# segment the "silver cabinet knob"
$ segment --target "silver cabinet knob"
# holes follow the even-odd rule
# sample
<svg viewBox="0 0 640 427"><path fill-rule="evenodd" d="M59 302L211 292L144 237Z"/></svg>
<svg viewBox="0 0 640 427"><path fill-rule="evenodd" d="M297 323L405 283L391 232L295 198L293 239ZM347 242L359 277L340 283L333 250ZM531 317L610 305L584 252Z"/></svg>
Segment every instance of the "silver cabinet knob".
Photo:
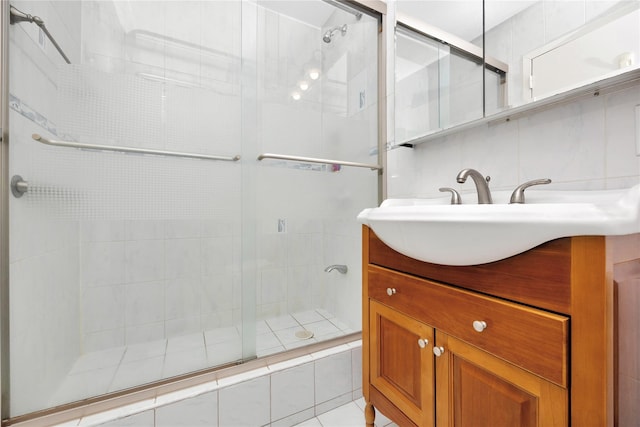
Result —
<svg viewBox="0 0 640 427"><path fill-rule="evenodd" d="M388 296L392 296L392 295L396 294L396 289L394 288L387 288L387 290L386 291Z"/></svg>
<svg viewBox="0 0 640 427"><path fill-rule="evenodd" d="M434 355L438 357L442 356L444 354L445 350L444 348L440 346L438 347L434 346L433 351Z"/></svg>
<svg viewBox="0 0 640 427"><path fill-rule="evenodd" d="M418 339L418 343L419 347L423 349L429 344L429 340L427 339Z"/></svg>
<svg viewBox="0 0 640 427"><path fill-rule="evenodd" d="M485 321L480 321L477 320L473 321L473 327L475 331L479 332L483 332L487 327L487 325Z"/></svg>

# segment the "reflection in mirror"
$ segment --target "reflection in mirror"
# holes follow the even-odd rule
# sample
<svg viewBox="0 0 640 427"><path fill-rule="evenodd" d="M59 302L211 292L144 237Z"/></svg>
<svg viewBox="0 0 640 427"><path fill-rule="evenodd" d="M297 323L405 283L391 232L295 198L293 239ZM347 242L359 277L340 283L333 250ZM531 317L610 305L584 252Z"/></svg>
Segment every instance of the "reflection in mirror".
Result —
<svg viewBox="0 0 640 427"><path fill-rule="evenodd" d="M506 80L506 88L496 94L492 90L489 74L486 79L486 115L580 87L606 78L637 69L640 56L640 3L636 0L572 0L568 1L546 0L531 1L485 0L485 13L486 21L485 44L486 54L508 63L509 69ZM504 104L495 101L501 97L506 96Z"/></svg>
<svg viewBox="0 0 640 427"><path fill-rule="evenodd" d="M396 61L395 92L396 142L401 143L447 128L483 117L483 58L482 0L446 1L416 1L398 0L396 4L398 24L396 28Z"/></svg>
<svg viewBox="0 0 640 427"><path fill-rule="evenodd" d="M439 59L445 55L445 45L427 37L422 37L399 25L396 29L396 39L395 102L396 141L408 141L440 127L439 94Z"/></svg>

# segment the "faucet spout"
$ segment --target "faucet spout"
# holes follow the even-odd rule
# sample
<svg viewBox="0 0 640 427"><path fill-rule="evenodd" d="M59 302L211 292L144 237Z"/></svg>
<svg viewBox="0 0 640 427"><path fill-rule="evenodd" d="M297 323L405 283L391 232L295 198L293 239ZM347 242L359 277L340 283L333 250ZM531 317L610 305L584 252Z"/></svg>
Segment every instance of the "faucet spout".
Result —
<svg viewBox="0 0 640 427"><path fill-rule="evenodd" d="M468 168L460 171L457 176L456 179L458 183L464 183L469 176L472 178L476 187L478 198L478 204L493 204L492 199L489 187L488 186L489 177L485 177L476 170Z"/></svg>
<svg viewBox="0 0 640 427"><path fill-rule="evenodd" d="M330 272L334 270L336 270L340 273L342 274L346 274L348 271L348 267L345 265L330 265L323 270L326 272Z"/></svg>

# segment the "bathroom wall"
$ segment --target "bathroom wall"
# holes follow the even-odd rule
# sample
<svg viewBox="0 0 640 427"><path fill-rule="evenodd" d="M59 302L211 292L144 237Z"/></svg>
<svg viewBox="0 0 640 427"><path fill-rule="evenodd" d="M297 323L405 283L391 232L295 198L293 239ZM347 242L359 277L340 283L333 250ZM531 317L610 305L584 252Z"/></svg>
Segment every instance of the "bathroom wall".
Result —
<svg viewBox="0 0 640 427"><path fill-rule="evenodd" d="M461 185L454 182L457 171L470 166L491 177L490 189L511 190L521 183L538 178L550 178L554 182L546 188L565 189L606 189L630 187L640 182L640 159L636 152L636 106L640 104L640 84L611 93L589 97L534 113L507 122L491 123L424 143L413 148L398 148L388 152L388 197L432 197L440 194L437 188L449 185L462 191L463 197L474 198L475 189L472 183Z"/></svg>
<svg viewBox="0 0 640 427"><path fill-rule="evenodd" d="M539 178L549 178L554 181L548 188L563 189L602 189L630 187L640 181L640 158L636 152L637 127L635 107L640 104L640 84L596 96L586 96L574 101L524 114L509 121L497 121L429 141L411 148L398 147L387 152L387 197L424 197L441 196L437 188L450 186L475 199L475 189L472 183L461 185L455 182L456 173L463 168L472 167L491 177L490 188L511 190L524 181ZM514 60L527 51L580 25L616 2L541 2L525 10L514 19L524 19L532 25L515 25L513 20L489 33L486 40L488 52L499 58L506 56ZM388 110L387 142L390 148L399 142L393 132L394 111L391 106ZM510 80L511 101L518 98L521 87ZM393 87L388 80L387 104L393 106L394 94ZM516 67L510 71L517 80L520 67ZM498 33L508 44L496 44ZM393 66L390 62L387 74L392 73Z"/></svg>

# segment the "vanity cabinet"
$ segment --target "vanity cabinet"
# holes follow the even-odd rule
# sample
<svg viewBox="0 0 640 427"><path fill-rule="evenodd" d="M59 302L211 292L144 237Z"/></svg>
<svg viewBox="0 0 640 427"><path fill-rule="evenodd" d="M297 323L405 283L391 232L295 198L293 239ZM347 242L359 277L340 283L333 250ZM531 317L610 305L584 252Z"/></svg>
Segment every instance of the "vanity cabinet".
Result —
<svg viewBox="0 0 640 427"><path fill-rule="evenodd" d="M640 238L633 236L620 238L588 237L558 239L506 260L477 266L455 267L430 264L406 257L386 246L371 230L363 226L363 392L367 405L365 412L367 425L373 425L376 407L400 426L601 426L626 425L618 422L636 409L618 401L617 323L614 289L621 289L619 283L640 285ZM633 337L626 337L625 345L638 349L638 330ZM619 282L613 282L617 270Z"/></svg>

